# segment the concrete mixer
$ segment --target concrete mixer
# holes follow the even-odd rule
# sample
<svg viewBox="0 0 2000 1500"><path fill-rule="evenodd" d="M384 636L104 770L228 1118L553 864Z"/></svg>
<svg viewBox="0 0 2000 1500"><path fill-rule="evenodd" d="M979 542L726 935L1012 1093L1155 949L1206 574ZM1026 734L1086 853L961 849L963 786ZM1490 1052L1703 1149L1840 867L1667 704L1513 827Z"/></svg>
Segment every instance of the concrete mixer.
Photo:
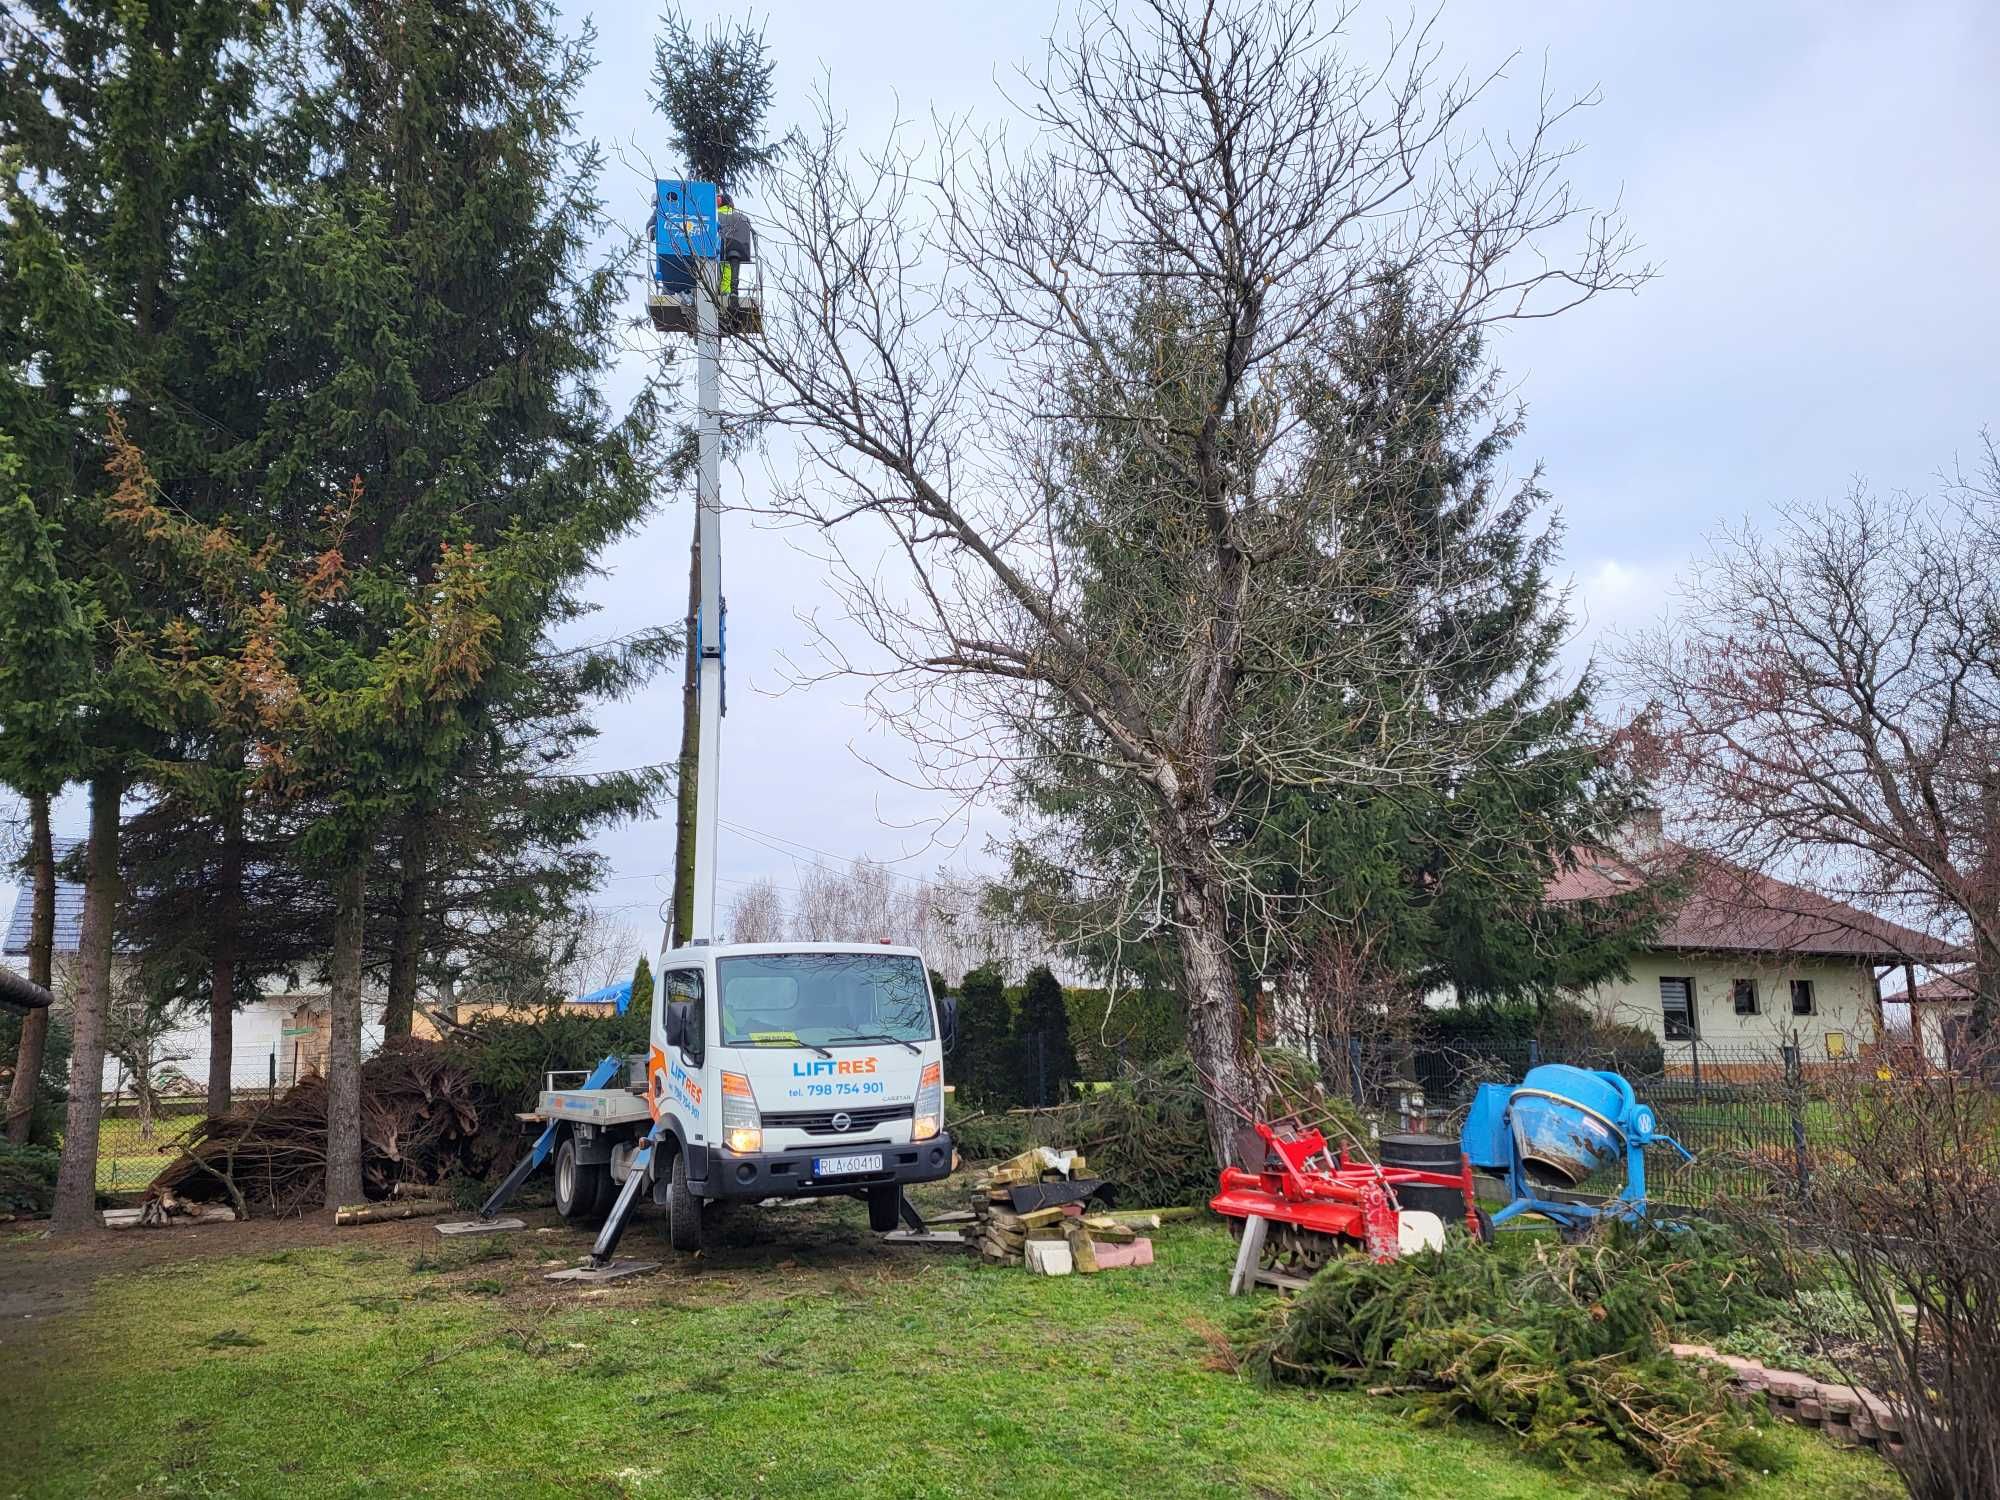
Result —
<svg viewBox="0 0 2000 1500"><path fill-rule="evenodd" d="M1647 1217L1645 1151L1653 1145L1670 1147L1691 1163L1695 1157L1660 1129L1653 1110L1638 1100L1630 1083L1618 1073L1556 1064L1534 1067L1519 1084L1486 1083L1479 1088L1461 1135L1461 1148L1473 1167L1505 1177L1511 1201L1492 1216L1495 1227L1531 1213L1554 1221L1567 1238L1585 1232L1599 1219L1618 1218L1636 1222ZM1572 1202L1548 1196L1552 1191L1575 1190L1590 1174L1622 1166L1624 1181L1618 1192L1601 1203Z"/></svg>

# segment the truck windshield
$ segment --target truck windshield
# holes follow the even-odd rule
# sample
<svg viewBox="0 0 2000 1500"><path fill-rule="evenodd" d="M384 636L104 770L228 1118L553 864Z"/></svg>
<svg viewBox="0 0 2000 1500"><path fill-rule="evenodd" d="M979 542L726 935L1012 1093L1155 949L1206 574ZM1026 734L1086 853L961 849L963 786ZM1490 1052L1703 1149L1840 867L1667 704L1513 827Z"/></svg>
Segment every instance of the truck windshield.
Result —
<svg viewBox="0 0 2000 1500"><path fill-rule="evenodd" d="M723 1044L734 1046L819 1046L842 1043L857 1036L892 1042L920 1042L935 1035L926 978L921 962L912 956L805 952L726 957L717 960Z"/></svg>

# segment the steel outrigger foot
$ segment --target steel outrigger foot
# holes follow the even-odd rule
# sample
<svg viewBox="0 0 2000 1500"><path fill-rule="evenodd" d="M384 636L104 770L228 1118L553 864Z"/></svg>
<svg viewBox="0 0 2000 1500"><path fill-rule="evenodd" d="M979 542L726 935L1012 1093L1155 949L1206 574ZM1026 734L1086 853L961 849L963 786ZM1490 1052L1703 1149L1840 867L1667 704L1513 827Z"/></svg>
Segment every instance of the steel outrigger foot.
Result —
<svg viewBox="0 0 2000 1500"><path fill-rule="evenodd" d="M589 1265L548 1273L547 1280L602 1281L659 1269L658 1261L614 1260L614 1253L647 1175L663 1126L657 1124L634 1154L626 1179L592 1247Z"/></svg>
<svg viewBox="0 0 2000 1500"><path fill-rule="evenodd" d="M899 1215L904 1223L915 1234L924 1234L928 1232L928 1227L924 1219L911 1202L906 1192L898 1189L898 1207Z"/></svg>

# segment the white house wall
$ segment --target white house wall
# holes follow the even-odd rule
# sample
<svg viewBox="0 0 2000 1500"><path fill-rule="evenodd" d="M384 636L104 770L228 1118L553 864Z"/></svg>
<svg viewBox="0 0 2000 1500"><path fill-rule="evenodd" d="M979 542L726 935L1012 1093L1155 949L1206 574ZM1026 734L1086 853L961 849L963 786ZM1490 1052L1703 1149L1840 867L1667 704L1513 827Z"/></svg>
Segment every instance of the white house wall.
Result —
<svg viewBox="0 0 2000 1500"><path fill-rule="evenodd" d="M293 1082L292 1061L295 1038L284 1035L301 1003L324 1011L327 997L324 987L295 990L275 981L258 997L239 1008L233 1020L232 1075L236 1085L259 1088L268 1085L274 1056L280 1085ZM205 1090L210 1051L210 1039L206 1012L195 1011L162 1035L154 1051L160 1068L170 1065L187 1077L195 1091ZM370 986L363 999L362 1049L364 1057L377 1050L384 1039L381 1017L385 997L378 986ZM75 955L62 953L53 960L52 979L58 1006L72 1014L77 980ZM129 1084L123 1065L109 1054L104 1060L101 1087L109 1095ZM130 965L121 962L115 971L114 984L126 977Z"/></svg>
<svg viewBox="0 0 2000 1500"><path fill-rule="evenodd" d="M1863 962L1806 959L1786 960L1747 955L1703 955L1647 951L1633 957L1631 980L1600 985L1582 998L1605 1019L1643 1027L1664 1040L1665 1030L1660 985L1662 977L1691 977L1697 1037L1707 1047L1773 1052L1797 1031L1804 1061L1826 1058L1828 1034L1843 1034L1850 1049L1877 1039L1873 970ZM1735 1014L1732 983L1738 978L1754 979L1758 985L1759 1013L1753 1017ZM1790 979L1811 979L1815 988L1815 1014L1795 1017L1791 1010Z"/></svg>

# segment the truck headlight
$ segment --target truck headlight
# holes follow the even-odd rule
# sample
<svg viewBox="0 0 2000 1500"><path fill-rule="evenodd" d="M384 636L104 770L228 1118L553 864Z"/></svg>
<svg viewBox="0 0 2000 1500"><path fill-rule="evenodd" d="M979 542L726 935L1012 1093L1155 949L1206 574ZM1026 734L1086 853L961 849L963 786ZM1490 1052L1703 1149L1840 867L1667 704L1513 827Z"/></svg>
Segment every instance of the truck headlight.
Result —
<svg viewBox="0 0 2000 1500"><path fill-rule="evenodd" d="M924 1067L913 1113L912 1141L923 1141L936 1136L941 1128L942 1100L941 1065L935 1061Z"/></svg>
<svg viewBox="0 0 2000 1500"><path fill-rule="evenodd" d="M738 1154L755 1154L762 1149L761 1117L750 1082L746 1075L724 1071L721 1076L723 1137L727 1149Z"/></svg>

